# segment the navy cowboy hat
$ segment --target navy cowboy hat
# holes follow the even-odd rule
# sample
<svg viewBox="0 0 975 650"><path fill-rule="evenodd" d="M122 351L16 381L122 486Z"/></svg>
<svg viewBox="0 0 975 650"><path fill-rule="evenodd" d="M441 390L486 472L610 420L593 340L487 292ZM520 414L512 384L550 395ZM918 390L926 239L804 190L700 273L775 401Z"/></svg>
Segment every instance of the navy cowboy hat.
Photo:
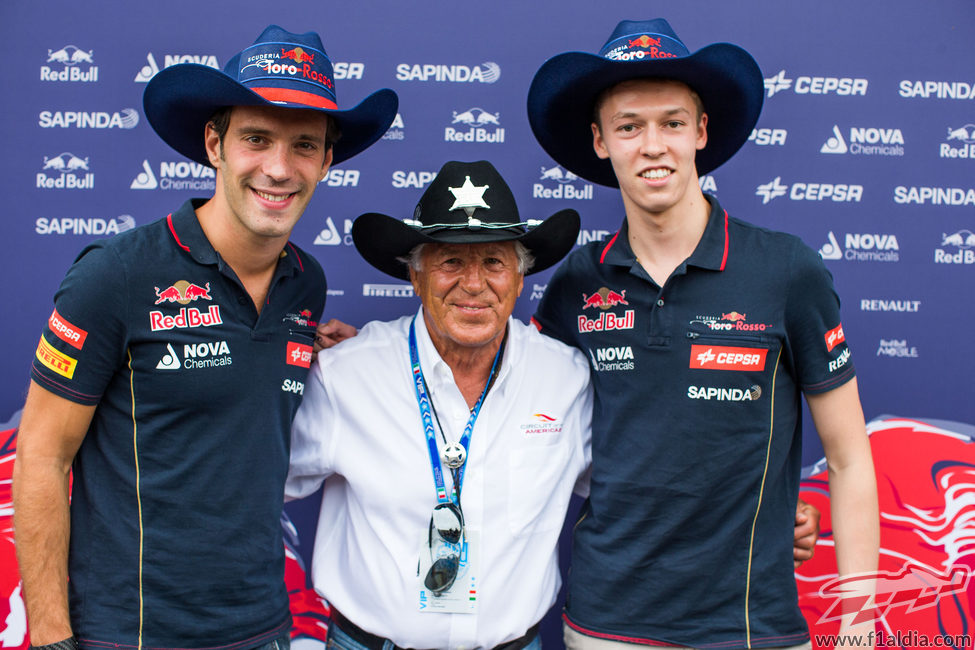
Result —
<svg viewBox="0 0 975 650"><path fill-rule="evenodd" d="M764 82L760 68L751 55L739 46L727 43L710 44L692 54L663 18L644 21L621 21L598 54L569 52L554 56L544 63L534 77L528 94L528 115L532 130L544 150L566 169L590 181L612 187L619 187L610 160L598 158L593 149L592 125L594 104L601 92L623 81L642 78L674 79L685 83L700 96L708 117L706 146L696 154L697 172L703 175L723 164L746 142L758 119L764 97Z"/></svg>
<svg viewBox="0 0 975 650"><path fill-rule="evenodd" d="M407 256L416 245L432 243L460 243L467 244L506 241L520 241L531 253L535 261L525 275L549 268L563 258L576 242L580 224L579 214L573 209L561 210L545 220L521 220L513 194L497 170L488 161L468 162L446 162L422 195L410 219L401 220L379 213L364 213L353 222L352 235L356 247L364 259L376 268L394 277L405 280L410 280L408 267L400 258Z"/></svg>
<svg viewBox="0 0 975 650"><path fill-rule="evenodd" d="M353 108L340 111L337 104L332 64L317 33L293 34L276 25L268 26L252 45L230 59L222 72L211 67L193 63L179 64L163 69L152 78L145 89L143 103L147 119L159 136L179 153L201 164L210 165L204 146L205 126L216 110L229 106L278 106L322 111L337 120L342 135L333 148L333 165L361 152L382 137L396 116L399 99L391 89L382 89L370 95Z"/></svg>

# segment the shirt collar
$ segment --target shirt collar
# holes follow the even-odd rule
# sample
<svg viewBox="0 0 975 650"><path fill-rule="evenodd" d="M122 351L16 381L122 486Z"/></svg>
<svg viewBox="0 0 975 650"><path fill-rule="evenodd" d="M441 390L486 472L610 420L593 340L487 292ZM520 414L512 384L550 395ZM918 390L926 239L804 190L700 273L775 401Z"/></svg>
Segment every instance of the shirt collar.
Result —
<svg viewBox="0 0 975 650"><path fill-rule="evenodd" d="M167 227L177 246L191 256L197 263L207 265L223 265L222 259L207 238L200 224L195 211L205 204L208 199L188 199L182 206L167 217ZM280 256L276 273L280 275L289 274L296 274L302 271L303 267L297 252L289 240Z"/></svg>
<svg viewBox="0 0 975 650"><path fill-rule="evenodd" d="M694 251L686 261L686 265L715 270L724 270L727 262L729 246L728 235L728 215L720 206L715 196L704 194L710 205L710 211L706 228ZM625 218L619 230L606 244L600 253L600 263L630 267L635 263L636 259L628 241L628 225Z"/></svg>

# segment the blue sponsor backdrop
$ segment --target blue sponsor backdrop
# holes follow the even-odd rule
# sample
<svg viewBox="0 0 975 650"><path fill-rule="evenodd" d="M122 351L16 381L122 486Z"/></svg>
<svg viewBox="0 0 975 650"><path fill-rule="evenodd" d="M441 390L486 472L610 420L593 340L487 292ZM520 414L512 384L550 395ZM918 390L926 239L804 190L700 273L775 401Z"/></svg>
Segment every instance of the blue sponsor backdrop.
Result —
<svg viewBox="0 0 975 650"><path fill-rule="evenodd" d="M786 3L770 0L734 3L701 0L680 2L448 2L402 3L389 1L277 3L172 0L164 3L39 1L11 0L0 6L0 32L5 64L2 97L0 187L7 201L0 226L3 363L0 367L0 421L10 418L22 405L31 359L59 281L79 250L91 240L163 217L189 197L211 194L213 171L181 158L155 135L141 113L144 82L164 66L189 61L220 67L271 22L293 31L318 30L336 67L339 105L350 106L378 87L390 87L400 95L400 115L384 139L365 153L335 168L321 185L292 239L321 260L330 281L326 314L357 325L416 309L409 288L360 261L348 234L352 218L368 210L407 218L422 189L446 159L490 159L506 176L526 217L541 218L569 206L582 213L582 240L600 239L618 228L622 215L618 192L573 178L546 156L530 134L524 104L531 77L545 59L566 50L596 51L619 19L665 16L693 51L714 40L733 41L753 53L766 78L766 102L754 136L732 161L701 180L732 215L800 236L826 259L843 302L843 325L856 365L867 418L888 413L975 423L971 365L975 355L975 98L975 5L969 0ZM548 272L529 277L516 314L527 319L545 286ZM822 452L807 420L806 463ZM736 308L715 303L715 314Z"/></svg>

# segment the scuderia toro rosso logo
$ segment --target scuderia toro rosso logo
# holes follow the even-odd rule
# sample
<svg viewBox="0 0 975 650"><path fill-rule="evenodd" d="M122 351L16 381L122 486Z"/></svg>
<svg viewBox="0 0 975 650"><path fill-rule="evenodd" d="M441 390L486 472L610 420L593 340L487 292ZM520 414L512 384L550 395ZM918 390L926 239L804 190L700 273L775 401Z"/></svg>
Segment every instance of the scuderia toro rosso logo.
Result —
<svg viewBox="0 0 975 650"><path fill-rule="evenodd" d="M626 290L617 292L606 287L602 287L590 295L582 293L583 309L597 308L598 317L590 319L586 314L579 314L578 319L578 332L583 333L629 329L633 329L635 322L635 310L628 309L621 316L608 310L619 305L629 305L625 297Z"/></svg>
<svg viewBox="0 0 975 650"><path fill-rule="evenodd" d="M713 331L737 331L760 332L773 328L773 324L761 323L749 323L747 314L733 310L722 314L718 317L714 316L698 316L689 322L692 324L699 323L704 325L709 329Z"/></svg>

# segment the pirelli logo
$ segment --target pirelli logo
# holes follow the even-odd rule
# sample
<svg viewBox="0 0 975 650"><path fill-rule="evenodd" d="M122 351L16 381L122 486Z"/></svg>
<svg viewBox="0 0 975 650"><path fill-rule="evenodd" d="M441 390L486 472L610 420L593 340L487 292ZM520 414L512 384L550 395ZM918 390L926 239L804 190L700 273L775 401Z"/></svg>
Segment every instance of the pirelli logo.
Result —
<svg viewBox="0 0 975 650"><path fill-rule="evenodd" d="M689 367L695 369L729 370L734 371L764 370L768 349L740 347L692 345L691 350Z"/></svg>
<svg viewBox="0 0 975 650"><path fill-rule="evenodd" d="M73 377L74 372L77 365L77 359L62 353L48 344L42 334L36 353L36 357L41 364L58 374L69 379Z"/></svg>

